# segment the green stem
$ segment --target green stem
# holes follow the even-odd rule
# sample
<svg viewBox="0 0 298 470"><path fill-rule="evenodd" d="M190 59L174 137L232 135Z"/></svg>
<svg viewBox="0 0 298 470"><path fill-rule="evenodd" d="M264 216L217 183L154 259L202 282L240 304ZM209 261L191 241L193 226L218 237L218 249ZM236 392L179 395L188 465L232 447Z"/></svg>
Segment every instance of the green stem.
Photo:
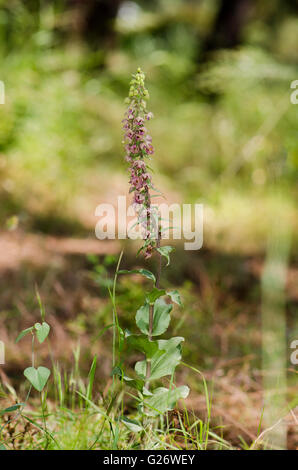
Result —
<svg viewBox="0 0 298 470"><path fill-rule="evenodd" d="M150 304L149 309L149 320L148 333L148 337L149 341L152 341L153 322L154 308L154 304ZM149 380L151 373L151 359L147 359L146 374L146 381L145 386L148 390L149 388Z"/></svg>
<svg viewBox="0 0 298 470"><path fill-rule="evenodd" d="M45 395L43 399L42 395L42 391L40 394L40 398L41 406L42 415L44 430L46 437L46 443L45 450L47 450L49 443L47 427L45 412Z"/></svg>
<svg viewBox="0 0 298 470"><path fill-rule="evenodd" d="M162 257L160 253L156 250L156 251L158 258L157 272L156 279L156 286L159 290L161 274L162 266ZM160 248L161 232L159 228L157 243L157 248Z"/></svg>
<svg viewBox="0 0 298 470"><path fill-rule="evenodd" d="M117 313L116 308L116 286L118 273L120 265L123 255L123 250L122 250L119 257L118 261L114 278L112 294L111 297L113 309L113 342L112 363L112 367L114 368L116 364L116 345L117 331L119 336L119 325ZM114 374L113 376L113 392L114 390Z"/></svg>
<svg viewBox="0 0 298 470"><path fill-rule="evenodd" d="M149 309L149 316L148 337L149 341L152 341L153 322L154 320L154 304L150 304ZM159 252L156 249L156 252L158 256L158 262L156 280L156 287L159 288L161 275L162 262L162 258ZM149 388L149 380L151 373L151 359L147 359L146 374L146 381L145 386L148 390ZM161 247L160 246L160 243L161 233L159 228L158 235L157 244L157 248Z"/></svg>

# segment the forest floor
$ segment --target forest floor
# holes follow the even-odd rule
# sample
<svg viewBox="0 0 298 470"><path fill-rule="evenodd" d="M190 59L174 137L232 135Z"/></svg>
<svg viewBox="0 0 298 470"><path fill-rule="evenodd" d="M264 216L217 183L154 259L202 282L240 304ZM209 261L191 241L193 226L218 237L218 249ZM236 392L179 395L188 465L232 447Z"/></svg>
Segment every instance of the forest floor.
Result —
<svg viewBox="0 0 298 470"><path fill-rule="evenodd" d="M88 256L91 252L102 260L107 256L117 256L121 248L119 242L53 236L34 233L16 232L2 232L0 236L1 317L0 321L1 337L5 344L7 357L5 366L0 370L2 382L19 389L23 369L29 364L31 351L30 343L14 344L18 332L37 321L39 316L35 293L36 284L47 312L47 321L52 326L51 345L55 358L66 370L72 368L72 355L79 342L81 351L80 365L83 375L87 376L92 358L96 353L100 359L96 377L96 386L104 394L111 384L111 334L108 330L100 339L95 332L110 323L110 308L103 281L94 278ZM178 285L182 284L185 294L189 299L185 306L186 312L180 321L185 338L185 360L203 373L212 396L211 422L224 438L237 448L243 447L243 441L250 443L256 439L262 428L263 393L260 357L261 338L260 325L259 288L263 259L258 256L235 256L203 250L196 255L195 262L189 258L175 269L169 271L169 279ZM202 420L206 415L206 399L197 377L187 369L179 368L177 375L177 382L189 383L192 392L186 402L186 407ZM286 423L288 435L288 448L298 448L298 408L283 414L281 424ZM298 268L292 265L287 277L287 300L290 309L298 302ZM288 367L289 381L286 395L293 398L297 391L293 377L296 373L293 367ZM39 353L44 363L50 365L48 350L42 347ZM127 308L127 301L120 297L120 312ZM125 262L133 265L133 255L128 251ZM113 271L105 268L105 274L113 276ZM177 312L173 320L178 321L179 317ZM228 265L228 274L222 277Z"/></svg>

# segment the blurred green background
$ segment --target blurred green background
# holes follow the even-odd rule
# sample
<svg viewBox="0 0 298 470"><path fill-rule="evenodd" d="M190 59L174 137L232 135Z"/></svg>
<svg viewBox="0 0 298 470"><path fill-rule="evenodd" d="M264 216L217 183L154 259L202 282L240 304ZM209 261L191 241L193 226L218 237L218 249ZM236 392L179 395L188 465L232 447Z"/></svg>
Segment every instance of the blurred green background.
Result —
<svg viewBox="0 0 298 470"><path fill-rule="evenodd" d="M204 246L202 251L191 254L178 249L173 266L164 282L179 285L184 289L185 311L174 313L174 323L179 324L186 339L185 353L188 360L219 379L220 404L225 403L234 419L252 420L251 429L255 427L262 408L262 398L255 404L253 393L261 392L262 298L264 311L268 312L268 293L275 285L261 280L263 264L278 259L286 273L275 276L283 299L283 308L277 309L284 321L284 364L277 367L291 369L289 343L297 337L298 259L297 175L298 171L298 106L291 103L291 82L298 79L298 2L294 0L152 0L136 1L106 0L9 0L0 0L0 33L1 79L5 85L5 105L0 105L0 208L2 247L0 261L3 294L0 301L2 334L11 346L7 375L16 378L19 363L25 360L13 342L13 336L23 323L38 315L33 285L36 281L53 321L61 320L66 328L58 342L66 335L72 348L79 337L86 350L86 363L98 346L89 338L96 338L95 331L110 323L110 308L104 288L114 261L104 254L116 255L118 248L95 248L102 257L86 259L84 253L92 252L95 245L73 245L70 239L94 240L95 208L99 203L114 201L116 196L127 192L127 173L123 157L121 124L130 77L139 66L145 71L150 95L150 108L155 117L149 125L156 152L152 163L156 184L172 202L204 203ZM120 287L120 308L125 326L131 327L130 312L141 300L143 287L124 279ZM235 364L226 383L226 364ZM85 272L97 265L92 281ZM242 403L240 390L253 396ZM109 353L103 347L102 354L110 365ZM291 402L295 394L291 388L286 398ZM101 373L108 377L109 367L104 365ZM125 263L136 263L128 256Z"/></svg>
<svg viewBox="0 0 298 470"><path fill-rule="evenodd" d="M203 201L207 209L205 244L217 244L237 250L263 250L267 231L274 218L283 217L295 225L294 236L296 242L297 223L295 219L296 183L298 161L297 132L297 106L290 103L290 83L298 77L298 20L295 1L195 1L157 1L135 2L113 1L15 1L9 2L2 1L0 13L1 55L1 77L6 87L6 104L0 108L1 182L2 216L18 215L22 223L31 228L41 215L43 229L53 231L52 216L73 216L84 222L83 212L93 212L92 197L99 199L109 189L106 182L125 177L122 146L121 123L130 75L140 66L145 70L151 97L150 106L156 117L150 127L157 151L154 162L155 172L164 178L166 185L186 202ZM45 223L47 215L51 216L49 226Z"/></svg>

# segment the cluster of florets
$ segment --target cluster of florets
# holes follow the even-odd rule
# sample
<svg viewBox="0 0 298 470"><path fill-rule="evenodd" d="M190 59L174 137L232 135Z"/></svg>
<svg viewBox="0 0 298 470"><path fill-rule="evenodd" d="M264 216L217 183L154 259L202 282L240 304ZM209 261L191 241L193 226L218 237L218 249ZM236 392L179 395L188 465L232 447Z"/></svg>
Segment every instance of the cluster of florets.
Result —
<svg viewBox="0 0 298 470"><path fill-rule="evenodd" d="M130 186L130 192L133 193L133 202L135 210L138 214L139 222L143 230L143 236L145 240L145 258L150 257L154 247L154 240L152 236L152 212L150 190L152 187L152 181L151 176L148 171L145 159L149 158L154 153L154 149L152 145L152 139L148 134L145 123L153 117L152 113L146 111L146 101L150 96L144 85L145 74L139 69L133 77L130 84L129 96L126 100L128 107L123 121L124 137L124 141L126 154L125 158L129 165L129 170L130 176L129 180Z"/></svg>

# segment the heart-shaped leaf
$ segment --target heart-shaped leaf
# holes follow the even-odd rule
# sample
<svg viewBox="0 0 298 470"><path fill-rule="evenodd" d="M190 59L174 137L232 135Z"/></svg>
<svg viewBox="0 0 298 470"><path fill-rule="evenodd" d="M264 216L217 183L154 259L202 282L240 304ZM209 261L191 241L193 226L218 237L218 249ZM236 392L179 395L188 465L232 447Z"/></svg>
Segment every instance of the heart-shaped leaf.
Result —
<svg viewBox="0 0 298 470"><path fill-rule="evenodd" d="M161 298L160 298L155 301L154 307L153 320L153 326L152 335L157 336L163 334L167 329L169 325L170 319L170 313L172 309L172 305L168 304ZM137 312L136 317L136 321L137 325L143 334L147 335L149 326L149 304L147 301Z"/></svg>
<svg viewBox="0 0 298 470"><path fill-rule="evenodd" d="M32 385L37 391L42 392L46 384L51 373L49 369L41 366L37 368L31 367L25 369L24 374L25 376Z"/></svg>
<svg viewBox="0 0 298 470"><path fill-rule="evenodd" d="M43 343L49 334L50 330L50 326L45 322L41 323L43 324L37 323L35 323L34 328L35 326L36 334L37 338L40 343Z"/></svg>

